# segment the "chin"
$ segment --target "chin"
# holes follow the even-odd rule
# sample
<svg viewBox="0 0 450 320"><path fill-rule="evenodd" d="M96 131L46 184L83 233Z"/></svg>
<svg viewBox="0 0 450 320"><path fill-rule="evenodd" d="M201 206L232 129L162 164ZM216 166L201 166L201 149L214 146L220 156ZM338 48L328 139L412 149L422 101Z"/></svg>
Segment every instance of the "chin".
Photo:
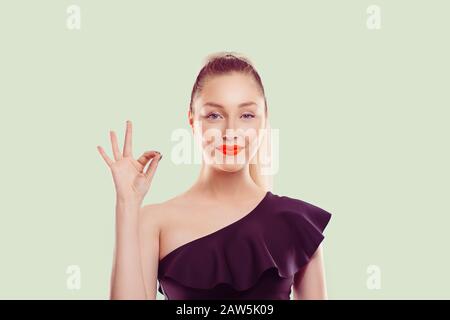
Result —
<svg viewBox="0 0 450 320"><path fill-rule="evenodd" d="M245 167L245 164L218 164L220 165L215 165L216 169L219 170L229 172L237 172L241 170Z"/></svg>

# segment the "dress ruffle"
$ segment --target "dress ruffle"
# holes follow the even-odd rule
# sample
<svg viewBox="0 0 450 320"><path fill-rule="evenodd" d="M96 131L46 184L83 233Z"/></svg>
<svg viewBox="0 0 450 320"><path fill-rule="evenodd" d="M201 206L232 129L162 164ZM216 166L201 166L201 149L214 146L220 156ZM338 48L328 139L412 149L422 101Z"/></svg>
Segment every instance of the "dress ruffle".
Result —
<svg viewBox="0 0 450 320"><path fill-rule="evenodd" d="M269 269L275 268L281 278L289 278L308 263L324 238L323 232L331 217L331 213L309 203L299 199L276 195L269 192L263 202L244 218L211 234L190 242L176 249L161 260L158 270L158 279L169 278L184 286L199 289L211 289L220 284L226 284L238 291L244 291L255 285L262 274ZM160 284L157 290L164 295Z"/></svg>

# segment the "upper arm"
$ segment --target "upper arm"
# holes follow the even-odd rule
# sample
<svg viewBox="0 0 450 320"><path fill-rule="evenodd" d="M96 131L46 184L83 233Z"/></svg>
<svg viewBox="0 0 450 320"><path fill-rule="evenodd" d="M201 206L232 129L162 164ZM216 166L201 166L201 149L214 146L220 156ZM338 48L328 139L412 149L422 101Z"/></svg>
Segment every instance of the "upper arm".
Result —
<svg viewBox="0 0 450 320"><path fill-rule="evenodd" d="M293 292L294 300L321 299L328 299L326 287L324 266L322 245L319 245L319 247L305 266L296 273L294 277Z"/></svg>
<svg viewBox="0 0 450 320"><path fill-rule="evenodd" d="M157 205L151 204L153 205L146 205L140 209L140 234L139 236L140 240L141 260L143 277L146 294L147 299L156 299L157 289L157 278L159 258L159 237L160 227L158 215Z"/></svg>

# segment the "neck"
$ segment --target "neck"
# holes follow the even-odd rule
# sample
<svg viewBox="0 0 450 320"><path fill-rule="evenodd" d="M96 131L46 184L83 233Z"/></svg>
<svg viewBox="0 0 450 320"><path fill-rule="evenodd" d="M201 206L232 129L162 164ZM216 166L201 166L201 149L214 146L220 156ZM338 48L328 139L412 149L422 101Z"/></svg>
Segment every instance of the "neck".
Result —
<svg viewBox="0 0 450 320"><path fill-rule="evenodd" d="M235 172L228 172L203 164L198 179L193 187L203 194L214 199L236 199L241 198L246 195L258 193L264 190L254 182L250 174L249 165L247 165L243 168Z"/></svg>

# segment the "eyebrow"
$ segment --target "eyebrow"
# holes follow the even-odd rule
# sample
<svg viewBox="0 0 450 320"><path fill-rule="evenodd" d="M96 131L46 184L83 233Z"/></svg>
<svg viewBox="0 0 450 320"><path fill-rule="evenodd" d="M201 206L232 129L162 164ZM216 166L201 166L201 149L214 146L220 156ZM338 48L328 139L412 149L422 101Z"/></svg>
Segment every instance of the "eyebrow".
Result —
<svg viewBox="0 0 450 320"><path fill-rule="evenodd" d="M207 103L203 104L203 107L208 106L221 108L225 108L223 106L217 103L211 102L205 102ZM252 101L247 101L249 102L244 102L239 104L238 107L244 107L252 105L257 105L256 103Z"/></svg>

